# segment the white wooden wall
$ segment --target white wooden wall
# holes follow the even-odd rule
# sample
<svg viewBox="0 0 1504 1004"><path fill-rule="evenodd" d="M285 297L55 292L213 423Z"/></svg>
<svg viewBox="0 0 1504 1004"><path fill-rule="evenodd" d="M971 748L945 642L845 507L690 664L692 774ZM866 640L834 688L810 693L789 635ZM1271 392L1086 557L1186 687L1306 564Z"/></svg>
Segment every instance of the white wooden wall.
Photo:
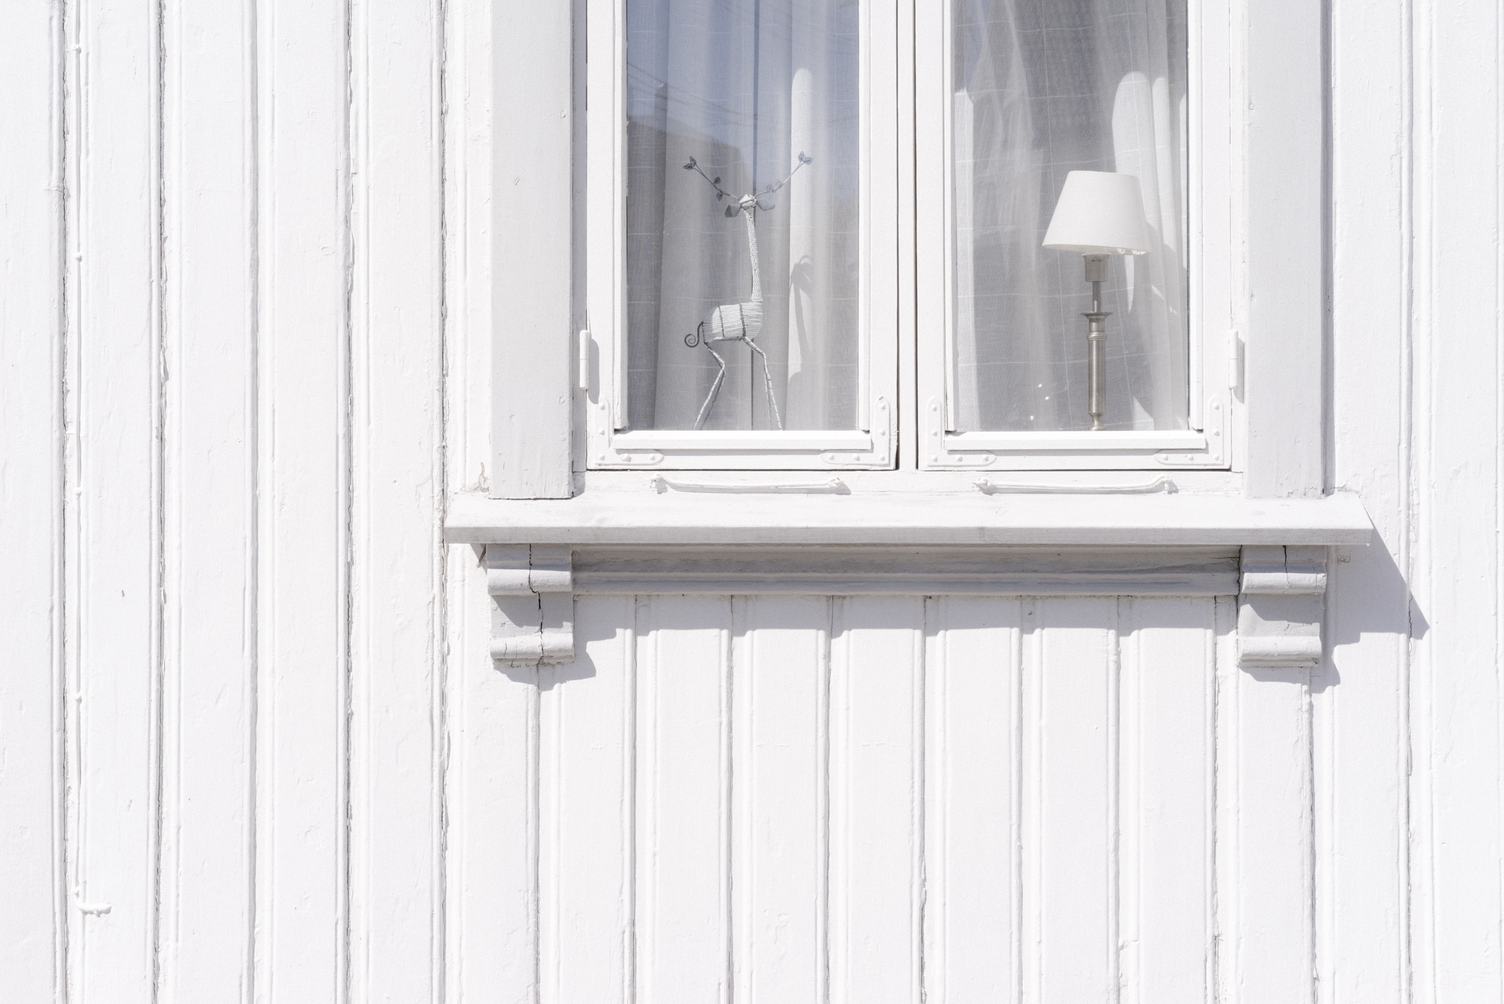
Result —
<svg viewBox="0 0 1504 1004"><path fill-rule="evenodd" d="M0 9L0 992L4 1000L441 1000L959 999L1494 1000L1504 994L1504 452L1503 31L1497 0L1331 0L1331 482L1361 490L1383 541L1342 556L1329 615L1332 659L1317 675L1256 679L1231 666L1226 599L582 597L583 660L535 678L499 674L485 656L488 604L471 549L439 546L443 497L486 481L489 282L479 250L492 235L454 221L485 216L487 129L456 114L459 67L485 60L487 0L16 0Z"/></svg>

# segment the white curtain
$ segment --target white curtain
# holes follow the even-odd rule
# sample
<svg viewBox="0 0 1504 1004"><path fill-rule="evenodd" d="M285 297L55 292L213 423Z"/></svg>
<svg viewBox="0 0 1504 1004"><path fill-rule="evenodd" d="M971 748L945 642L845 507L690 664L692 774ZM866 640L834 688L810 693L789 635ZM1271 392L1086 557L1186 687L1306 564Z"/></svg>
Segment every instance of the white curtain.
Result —
<svg viewBox="0 0 1504 1004"><path fill-rule="evenodd" d="M734 197L762 190L787 175L803 152L812 160L755 215L765 322L756 343L768 356L776 406L787 429L854 428L857 419L860 234L859 6L856 0L628 0L627 179L628 415L630 428L691 429L718 369L705 346L687 346L685 340L715 307L748 301L752 268L745 223L697 172L683 169L691 158ZM745 344L714 345L727 364L726 380L705 422L706 429L770 429L776 425L760 366Z"/></svg>
<svg viewBox="0 0 1504 1004"><path fill-rule="evenodd" d="M711 352L684 342L717 306L746 303L751 291L751 262L744 222L697 172L683 169L692 158L733 197L761 190L786 175L803 152L813 159L756 217L764 322L757 344L768 356L776 405L787 429L854 428L858 411L861 179L859 0L629 0L627 49L628 417L630 428L692 428L718 369ZM1117 170L1138 176L1156 245L1148 256L1113 260L1108 290L1108 427L1130 429L1183 428L1187 417L1185 0L946 0L954 4L952 196L954 214L954 422L959 429L1069 429L1086 427L1084 283L1080 258L1039 247L1063 179L1071 169ZM728 376L704 424L709 429L769 429L776 423L756 358L745 345L722 343Z"/></svg>
<svg viewBox="0 0 1504 1004"><path fill-rule="evenodd" d="M1089 428L1086 397L1085 286L1081 256L1044 250L1040 243L1067 173L1075 169L1120 171L1138 177L1155 246L1145 257L1112 259L1105 300L1108 320L1107 427L1123 429L1184 428L1187 419L1186 224L1186 45L1184 0L954 0L952 195L955 212L953 304L956 328L954 424L961 430L1049 430Z"/></svg>

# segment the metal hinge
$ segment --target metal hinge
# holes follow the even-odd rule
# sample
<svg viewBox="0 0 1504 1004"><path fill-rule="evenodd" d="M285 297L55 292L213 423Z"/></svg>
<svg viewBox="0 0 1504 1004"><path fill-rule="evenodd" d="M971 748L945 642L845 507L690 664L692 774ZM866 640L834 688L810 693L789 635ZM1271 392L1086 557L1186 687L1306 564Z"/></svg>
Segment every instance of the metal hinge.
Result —
<svg viewBox="0 0 1504 1004"><path fill-rule="evenodd" d="M1228 331L1229 338L1227 360L1228 365L1227 378L1228 389L1236 397L1241 398L1244 388L1246 353L1245 344L1238 329L1234 328Z"/></svg>

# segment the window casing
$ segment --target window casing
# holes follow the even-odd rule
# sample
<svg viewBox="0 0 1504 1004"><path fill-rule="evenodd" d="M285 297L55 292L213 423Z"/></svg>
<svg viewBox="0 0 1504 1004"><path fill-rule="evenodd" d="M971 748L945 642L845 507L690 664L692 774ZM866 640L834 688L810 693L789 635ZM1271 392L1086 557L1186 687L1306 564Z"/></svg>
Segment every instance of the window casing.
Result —
<svg viewBox="0 0 1504 1004"><path fill-rule="evenodd" d="M629 351L627 2L614 0L589 9L587 51L609 57L587 59L585 250L587 336L582 345L581 428L575 470L1024 470L1235 469L1237 326L1233 302L1235 146L1228 0L1188 0L1185 198L1188 221L1183 248L1187 289L1184 418L1179 427L1080 430L969 428L957 421L956 326L953 292L957 222L952 201L953 103L950 99L955 3L919 4L907 11L891 0L865 0L860 4L861 256L859 287L857 418L854 429L633 428ZM1059 337L1085 342L1083 321ZM1080 310L1086 310L1087 286L1079 284ZM1064 260L1059 267L1080 270L1079 261ZM912 166L904 163L912 136Z"/></svg>

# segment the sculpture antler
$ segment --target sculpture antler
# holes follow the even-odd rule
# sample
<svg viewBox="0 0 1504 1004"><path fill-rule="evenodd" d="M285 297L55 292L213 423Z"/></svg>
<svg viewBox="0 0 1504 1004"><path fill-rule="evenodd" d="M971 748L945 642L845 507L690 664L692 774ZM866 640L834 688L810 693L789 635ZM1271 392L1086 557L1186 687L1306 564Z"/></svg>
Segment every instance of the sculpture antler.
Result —
<svg viewBox="0 0 1504 1004"><path fill-rule="evenodd" d="M687 163L683 164L684 170L692 170L699 174L715 190L718 202L726 198L730 197L730 193L723 189L720 184L722 179L718 176L713 179L700 167L694 157L690 157Z"/></svg>
<svg viewBox="0 0 1504 1004"><path fill-rule="evenodd" d="M813 158L801 151L798 155L796 164L787 175L757 192L743 196L738 202L751 199L758 209L766 211L774 208L773 203L763 201L785 187L800 170L813 162ZM718 176L712 178L699 165L695 157L690 157L682 168L698 173L715 191L718 202L735 197L721 186L722 178ZM738 206L727 206L726 216L733 216L742 207Z"/></svg>
<svg viewBox="0 0 1504 1004"><path fill-rule="evenodd" d="M759 209L766 210L774 208L771 203L764 205L763 201L766 197L774 194L786 186L801 169L813 162L813 158L802 151L798 154L797 163L785 177L765 188L756 194L756 199Z"/></svg>

